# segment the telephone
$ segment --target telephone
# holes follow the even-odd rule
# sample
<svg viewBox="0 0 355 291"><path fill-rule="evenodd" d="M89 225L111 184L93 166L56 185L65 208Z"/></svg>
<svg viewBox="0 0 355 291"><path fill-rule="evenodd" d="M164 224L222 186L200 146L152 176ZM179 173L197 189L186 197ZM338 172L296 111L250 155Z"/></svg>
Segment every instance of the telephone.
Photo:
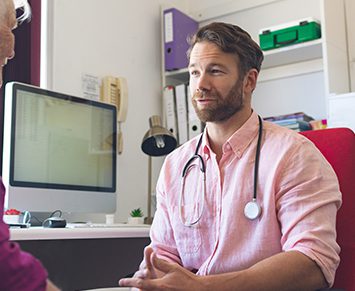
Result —
<svg viewBox="0 0 355 291"><path fill-rule="evenodd" d="M100 91L100 101L113 104L117 106L117 117L118 127L117 146L118 154L121 154L123 150L123 138L121 128L121 123L125 121L127 116L128 104L128 88L126 79L122 77L105 76L102 80Z"/></svg>

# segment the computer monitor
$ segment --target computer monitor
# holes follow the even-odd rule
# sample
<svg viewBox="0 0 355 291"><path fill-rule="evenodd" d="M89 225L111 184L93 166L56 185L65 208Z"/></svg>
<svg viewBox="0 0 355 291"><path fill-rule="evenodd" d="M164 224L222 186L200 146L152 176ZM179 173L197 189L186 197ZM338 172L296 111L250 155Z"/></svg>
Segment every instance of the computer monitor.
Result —
<svg viewBox="0 0 355 291"><path fill-rule="evenodd" d="M69 213L113 213L116 208L116 137L117 131L116 106L43 89L29 85L14 82L6 84L5 93L3 163L2 171L3 179L6 189L5 208L15 208L22 211L43 212L51 212L57 210Z"/></svg>

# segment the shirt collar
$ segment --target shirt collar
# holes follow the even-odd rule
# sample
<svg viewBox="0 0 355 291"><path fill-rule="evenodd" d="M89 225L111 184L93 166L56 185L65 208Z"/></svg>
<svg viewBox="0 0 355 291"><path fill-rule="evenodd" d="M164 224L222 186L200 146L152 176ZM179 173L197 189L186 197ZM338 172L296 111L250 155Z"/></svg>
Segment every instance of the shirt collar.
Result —
<svg viewBox="0 0 355 291"><path fill-rule="evenodd" d="M223 148L224 153L229 147L239 159L241 158L244 152L251 142L258 134L259 125L258 116L254 110L251 115L247 121L224 143ZM212 152L209 143L206 132L206 127L203 133L203 137L201 147L202 151L199 153L203 153L208 158Z"/></svg>
<svg viewBox="0 0 355 291"><path fill-rule="evenodd" d="M254 138L258 135L259 125L258 115L257 115L255 111L253 111L251 115L247 121L229 138L223 146L223 149L225 149L227 145L231 148L238 158L241 158L244 152L250 144Z"/></svg>

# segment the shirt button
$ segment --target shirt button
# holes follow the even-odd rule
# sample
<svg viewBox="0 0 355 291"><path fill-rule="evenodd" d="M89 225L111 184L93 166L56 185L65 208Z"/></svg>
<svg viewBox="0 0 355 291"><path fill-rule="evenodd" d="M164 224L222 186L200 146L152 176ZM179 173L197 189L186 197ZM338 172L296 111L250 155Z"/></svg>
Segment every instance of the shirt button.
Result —
<svg viewBox="0 0 355 291"><path fill-rule="evenodd" d="M236 154L238 158L241 158L241 154L242 155L240 150L238 150Z"/></svg>

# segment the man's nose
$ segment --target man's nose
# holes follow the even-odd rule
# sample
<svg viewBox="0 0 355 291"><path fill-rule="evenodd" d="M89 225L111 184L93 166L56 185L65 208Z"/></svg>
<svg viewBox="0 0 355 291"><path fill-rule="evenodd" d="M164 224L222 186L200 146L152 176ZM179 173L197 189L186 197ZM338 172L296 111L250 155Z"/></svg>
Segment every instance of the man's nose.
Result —
<svg viewBox="0 0 355 291"><path fill-rule="evenodd" d="M208 75L204 73L200 74L200 75L198 79L197 85L197 89L201 91L209 90L210 88L210 81Z"/></svg>

